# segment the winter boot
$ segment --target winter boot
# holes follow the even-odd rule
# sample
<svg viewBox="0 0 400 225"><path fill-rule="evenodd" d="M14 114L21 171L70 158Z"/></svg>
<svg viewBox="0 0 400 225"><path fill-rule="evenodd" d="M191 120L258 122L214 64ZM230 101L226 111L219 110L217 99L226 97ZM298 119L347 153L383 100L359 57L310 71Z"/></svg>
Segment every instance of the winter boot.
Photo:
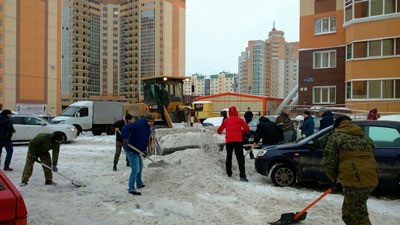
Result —
<svg viewBox="0 0 400 225"><path fill-rule="evenodd" d="M248 179L244 177L242 177L241 176L240 181L247 182L248 182Z"/></svg>
<svg viewBox="0 0 400 225"><path fill-rule="evenodd" d="M51 180L46 180L45 183L45 185L56 185L56 183Z"/></svg>
<svg viewBox="0 0 400 225"><path fill-rule="evenodd" d="M114 165L113 167L113 171L117 171L117 165Z"/></svg>

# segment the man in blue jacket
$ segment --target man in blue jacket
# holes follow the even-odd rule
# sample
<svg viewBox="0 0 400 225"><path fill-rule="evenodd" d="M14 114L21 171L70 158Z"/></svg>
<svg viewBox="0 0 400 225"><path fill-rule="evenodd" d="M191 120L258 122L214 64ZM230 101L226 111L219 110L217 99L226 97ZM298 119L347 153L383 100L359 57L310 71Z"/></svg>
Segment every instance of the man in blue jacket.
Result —
<svg viewBox="0 0 400 225"><path fill-rule="evenodd" d="M127 124L123 126L121 136L123 140L125 153L128 158L131 169L131 172L128 185L128 193L135 195L140 195L142 194L136 190L145 187L143 183L142 178L143 162L140 154L132 148L128 146L128 144L136 148L142 152L145 158L147 154L147 150L149 139L151 132L151 127L154 123L154 116L151 114L147 114L145 117L133 123Z"/></svg>
<svg viewBox="0 0 400 225"><path fill-rule="evenodd" d="M321 130L333 124L334 122L334 120L333 113L325 107L321 107L318 113L321 118L322 116L322 119L320 121L320 125L319 130Z"/></svg>

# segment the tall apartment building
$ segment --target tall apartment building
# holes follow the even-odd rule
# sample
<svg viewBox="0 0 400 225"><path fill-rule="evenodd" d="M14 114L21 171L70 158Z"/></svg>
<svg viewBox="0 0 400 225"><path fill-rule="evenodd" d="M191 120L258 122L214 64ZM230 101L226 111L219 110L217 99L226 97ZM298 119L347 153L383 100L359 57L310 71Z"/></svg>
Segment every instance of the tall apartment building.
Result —
<svg viewBox="0 0 400 225"><path fill-rule="evenodd" d="M0 0L0 101L5 108L25 113L48 114L55 115L60 107L59 103L60 93L61 61L61 32L60 28L61 20L61 0L51 0L47 1L39 0L20 1L10 0Z"/></svg>
<svg viewBox="0 0 400 225"><path fill-rule="evenodd" d="M274 27L269 33L269 37L264 41L249 41L245 52L242 52L239 58L239 72L240 92L250 94L273 97L284 98L297 84L298 46L298 42L288 43L286 42L284 36L284 32L277 30Z"/></svg>
<svg viewBox="0 0 400 225"><path fill-rule="evenodd" d="M140 78L155 76L184 76L185 72L185 0L85 0L64 0L63 9L63 54L63 68L62 81L65 86L62 91L62 99L65 106L74 101L92 99L130 101L134 102L141 100L141 93Z"/></svg>
<svg viewBox="0 0 400 225"><path fill-rule="evenodd" d="M285 58L285 67L284 65L285 74L283 82L283 96L285 97L298 85L299 77L298 79L299 55L299 42L293 42L289 43L286 43Z"/></svg>
<svg viewBox="0 0 400 225"><path fill-rule="evenodd" d="M382 112L400 112L400 66L399 62L400 50L400 4L400 0L374 1L369 0L361 1L350 0L332 1L310 1L300 1L300 46L299 85L300 89L299 102L309 105L324 104L328 105L339 104L355 110L362 110L367 112L372 108L377 108Z"/></svg>
<svg viewBox="0 0 400 225"><path fill-rule="evenodd" d="M248 41L248 45L246 48L245 52L242 52L239 58L239 69L238 73L241 81L240 86L240 93L244 93L258 95L265 95L266 93L266 57L266 46L264 41L260 40L252 41Z"/></svg>

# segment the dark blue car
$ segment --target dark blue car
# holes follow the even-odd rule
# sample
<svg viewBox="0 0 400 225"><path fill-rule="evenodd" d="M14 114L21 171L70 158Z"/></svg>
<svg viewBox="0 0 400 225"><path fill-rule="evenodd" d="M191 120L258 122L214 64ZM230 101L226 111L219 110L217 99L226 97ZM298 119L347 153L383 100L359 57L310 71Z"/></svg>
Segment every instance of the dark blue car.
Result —
<svg viewBox="0 0 400 225"><path fill-rule="evenodd" d="M323 183L330 183L329 179L325 174L325 170L321 162L325 146L328 138L333 132L333 125L318 132L295 143L274 146L270 146L261 150L257 155L255 161L255 168L257 172L270 178L273 183L279 186L291 186L302 181L313 181ZM353 120L354 123L362 127L364 131L374 142L375 146L374 153L378 164L379 174L379 182L378 186L381 187L400 190L400 122L388 121L364 120Z"/></svg>

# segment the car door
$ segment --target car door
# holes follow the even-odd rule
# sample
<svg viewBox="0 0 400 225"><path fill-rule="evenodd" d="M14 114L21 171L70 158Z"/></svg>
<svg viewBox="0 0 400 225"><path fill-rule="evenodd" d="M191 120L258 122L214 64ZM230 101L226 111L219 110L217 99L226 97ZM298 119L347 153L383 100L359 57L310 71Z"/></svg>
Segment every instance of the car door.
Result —
<svg viewBox="0 0 400 225"><path fill-rule="evenodd" d="M366 126L362 126L366 135L368 135L374 142L374 151L376 160L378 164L379 178L380 185L391 187L395 187L399 185L400 173L400 127L379 125L370 125Z"/></svg>
<svg viewBox="0 0 400 225"><path fill-rule="evenodd" d="M327 129L319 133L319 135L314 135L315 137L306 144L304 148L300 153L300 165L303 180L307 180L329 182L329 178L325 175L325 167L321 163L324 151L327 141L329 137L333 132L333 128L327 128Z"/></svg>

